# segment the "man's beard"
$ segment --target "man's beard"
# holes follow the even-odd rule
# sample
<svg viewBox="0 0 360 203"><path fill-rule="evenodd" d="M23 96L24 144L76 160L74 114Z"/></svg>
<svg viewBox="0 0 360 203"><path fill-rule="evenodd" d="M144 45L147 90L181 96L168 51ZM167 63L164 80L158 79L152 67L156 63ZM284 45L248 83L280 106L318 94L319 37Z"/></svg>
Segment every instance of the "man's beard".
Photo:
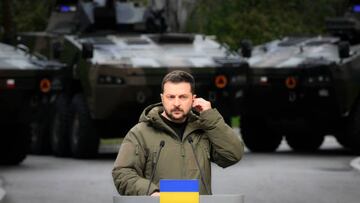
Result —
<svg viewBox="0 0 360 203"><path fill-rule="evenodd" d="M173 108L175 109L171 109L170 112L165 109L165 113L167 116L169 118L174 121L181 121L185 119L187 117L188 113L185 113L183 109L177 108ZM176 111L181 111L183 113L182 117L178 118L176 118L172 115L172 111L173 112Z"/></svg>

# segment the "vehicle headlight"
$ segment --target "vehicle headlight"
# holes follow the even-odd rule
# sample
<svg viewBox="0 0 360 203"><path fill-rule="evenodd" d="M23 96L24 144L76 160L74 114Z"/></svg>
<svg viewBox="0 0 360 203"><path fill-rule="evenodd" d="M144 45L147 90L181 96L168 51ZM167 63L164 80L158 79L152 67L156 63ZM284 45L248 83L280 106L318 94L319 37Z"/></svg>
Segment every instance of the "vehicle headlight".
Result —
<svg viewBox="0 0 360 203"><path fill-rule="evenodd" d="M121 77L106 75L99 75L98 78L98 84L116 85L121 85L125 84L125 80Z"/></svg>
<svg viewBox="0 0 360 203"><path fill-rule="evenodd" d="M236 75L238 76L234 76L230 78L230 83L234 85L238 85L245 84L246 82L246 76L244 75Z"/></svg>
<svg viewBox="0 0 360 203"><path fill-rule="evenodd" d="M331 82L331 77L328 75L319 75L315 76L309 76L306 81L308 82L306 83L313 84L322 84Z"/></svg>

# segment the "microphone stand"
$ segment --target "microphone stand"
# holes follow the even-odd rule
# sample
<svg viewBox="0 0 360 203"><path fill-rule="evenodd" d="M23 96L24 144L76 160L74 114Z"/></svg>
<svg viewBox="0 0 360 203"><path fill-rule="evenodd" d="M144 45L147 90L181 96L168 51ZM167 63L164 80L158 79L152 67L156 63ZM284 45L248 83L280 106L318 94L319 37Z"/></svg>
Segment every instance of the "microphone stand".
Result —
<svg viewBox="0 0 360 203"><path fill-rule="evenodd" d="M205 189L209 195L211 194L207 187L205 183L204 175L200 167L200 165L198 159L196 155L194 146L193 145L193 141L191 137L189 135L188 140L189 144L190 143L195 159L196 163L200 173L201 180L203 184Z"/></svg>
<svg viewBox="0 0 360 203"><path fill-rule="evenodd" d="M162 140L161 139L160 146L157 156L155 164L151 175L149 184L147 190L146 195L150 195L149 192L151 184L154 178L158 162L160 155L160 153L165 144L165 142L166 141Z"/></svg>

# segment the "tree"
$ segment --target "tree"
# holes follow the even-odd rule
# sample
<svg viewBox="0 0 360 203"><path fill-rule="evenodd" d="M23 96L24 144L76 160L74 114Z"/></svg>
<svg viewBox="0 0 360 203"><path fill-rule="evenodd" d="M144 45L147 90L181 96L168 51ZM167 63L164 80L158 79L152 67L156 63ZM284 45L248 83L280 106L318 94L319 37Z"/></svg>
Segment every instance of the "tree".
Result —
<svg viewBox="0 0 360 203"><path fill-rule="evenodd" d="M2 3L1 7L2 11L2 23L4 31L2 38L2 41L9 43L13 42L13 41L15 34L15 29L12 16L12 9L11 11L12 5L11 6L12 1L10 0L3 0Z"/></svg>
<svg viewBox="0 0 360 203"><path fill-rule="evenodd" d="M325 32L324 25L324 21L325 17L338 15L344 12L347 0L319 0L315 1L309 0L224 0L215 0L211 1L205 0L200 0L191 18L192 20L188 22L188 30L192 32L198 32L210 34L218 36L220 40L229 44L232 48L236 48L240 40L245 39L250 39L256 44L261 43L287 35L321 34Z"/></svg>

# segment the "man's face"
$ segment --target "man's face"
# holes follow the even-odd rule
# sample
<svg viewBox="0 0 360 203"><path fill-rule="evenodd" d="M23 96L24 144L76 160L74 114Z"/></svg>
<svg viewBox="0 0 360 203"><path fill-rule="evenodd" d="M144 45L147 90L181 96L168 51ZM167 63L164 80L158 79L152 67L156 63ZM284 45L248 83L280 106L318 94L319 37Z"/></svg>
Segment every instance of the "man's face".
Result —
<svg viewBox="0 0 360 203"><path fill-rule="evenodd" d="M162 94L161 95L162 103L164 107L165 111L162 115L174 122L179 123L184 122L186 119L187 115L190 111L192 107L193 101L195 97L195 95L193 95L191 91L191 87L189 83L183 82L178 83L166 82L164 85L164 90Z"/></svg>

